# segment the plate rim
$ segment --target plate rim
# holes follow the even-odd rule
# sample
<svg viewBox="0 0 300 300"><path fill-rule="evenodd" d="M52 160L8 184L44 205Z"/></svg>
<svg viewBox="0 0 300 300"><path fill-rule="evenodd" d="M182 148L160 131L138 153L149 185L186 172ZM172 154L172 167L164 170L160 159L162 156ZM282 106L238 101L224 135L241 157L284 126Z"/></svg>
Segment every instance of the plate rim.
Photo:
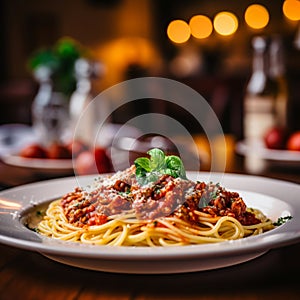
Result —
<svg viewBox="0 0 300 300"><path fill-rule="evenodd" d="M28 158L13 154L6 154L1 157L2 161L6 164L12 166L30 169L41 170L72 170L74 167L73 159L72 158L68 159L61 159L39 158Z"/></svg>
<svg viewBox="0 0 300 300"><path fill-rule="evenodd" d="M245 156L249 154L253 154L254 153L250 151L254 149L255 149L255 155L261 158L268 160L278 161L295 162L300 162L300 151L295 151L280 149L269 149L265 147L264 148L263 142L259 140L255 142L255 145L251 146L247 145L247 141L245 140L241 140L236 143L236 152L241 155Z"/></svg>

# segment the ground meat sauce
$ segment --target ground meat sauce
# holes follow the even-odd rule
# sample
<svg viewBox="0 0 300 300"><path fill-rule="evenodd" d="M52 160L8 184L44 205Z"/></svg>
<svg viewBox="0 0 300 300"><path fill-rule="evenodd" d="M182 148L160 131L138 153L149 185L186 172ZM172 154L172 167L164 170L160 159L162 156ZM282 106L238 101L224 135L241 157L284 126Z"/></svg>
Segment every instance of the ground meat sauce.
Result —
<svg viewBox="0 0 300 300"><path fill-rule="evenodd" d="M262 222L254 216L254 214L246 210L246 205L238 193L227 191L218 184L199 182L195 182L179 178L174 178L169 175L162 175L156 182L148 184L144 186L139 186L135 178L135 169L132 167L122 172L118 172L111 177L106 179L100 178L95 184L96 188L89 192L77 187L73 192L66 194L61 200L61 204L63 208L65 215L69 222L77 226L94 225L100 225L107 222L107 217L112 215L119 214L125 211L134 210L137 218L145 220L153 220L162 217L173 215L196 224L199 216L193 212L197 210L215 217L220 216L230 216L235 218L240 221L242 225L250 225Z"/></svg>
<svg viewBox="0 0 300 300"><path fill-rule="evenodd" d="M174 178L168 175L163 175L158 181L153 184L141 188L137 190L133 193L135 200L133 203L133 207L135 210L136 214L139 219L148 219L152 220L161 217L169 216L172 213L185 202L185 194L188 189L192 187L193 183L187 180L183 180L179 178L174 179Z"/></svg>
<svg viewBox="0 0 300 300"><path fill-rule="evenodd" d="M246 225L251 225L260 223L261 221L255 217L253 213L247 211L246 205L242 199L237 192L231 192L226 190L218 184L211 183L207 184L203 182L199 182L194 186L194 190L190 194L186 196L186 200L179 212L175 212L183 215L188 217L190 221L196 221L197 217L193 213L194 210L198 210L205 213L212 215L213 217L222 216L229 216L237 219L241 224Z"/></svg>
<svg viewBox="0 0 300 300"><path fill-rule="evenodd" d="M80 189L76 189L74 193L70 193L62 198L61 203L64 209L64 212L69 222L74 224L78 226L89 225L101 225L107 221L107 216L118 214L131 209L131 203L127 196L123 195L117 190L115 190L113 186L109 187L101 186L96 190L90 193L86 193Z"/></svg>

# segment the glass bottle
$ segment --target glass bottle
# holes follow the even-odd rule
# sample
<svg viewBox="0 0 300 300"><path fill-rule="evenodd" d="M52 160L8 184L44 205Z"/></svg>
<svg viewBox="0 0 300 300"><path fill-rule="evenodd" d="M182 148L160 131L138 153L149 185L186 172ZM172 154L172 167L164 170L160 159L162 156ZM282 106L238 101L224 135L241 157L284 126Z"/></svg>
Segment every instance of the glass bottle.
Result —
<svg viewBox="0 0 300 300"><path fill-rule="evenodd" d="M73 140L80 140L89 144L93 132L94 120L94 112L92 109L88 109L88 106L92 100L92 96L91 89L92 85L91 83L92 67L88 60L81 58L75 62L75 75L77 82L76 88L70 98L69 111L70 113L72 137Z"/></svg>
<svg viewBox="0 0 300 300"><path fill-rule="evenodd" d="M275 103L276 121L278 126L284 128L288 127L287 120L288 92L288 81L287 83L285 64L283 46L281 38L278 36L273 36L270 43L269 53L270 63L269 73L271 78L273 79L276 84L276 94Z"/></svg>
<svg viewBox="0 0 300 300"><path fill-rule="evenodd" d="M93 78L99 78L103 71L103 66L99 63L90 61L85 58L80 58L75 63L75 75L77 82L76 88L72 95L71 95L69 107L71 122L72 139L81 141L91 146L95 143L96 135L98 131L97 124L98 120L107 113L107 109L105 105L105 101L101 101L100 97L94 97L92 81Z"/></svg>
<svg viewBox="0 0 300 300"><path fill-rule="evenodd" d="M276 85L273 79L269 75L267 39L261 36L253 37L252 43L253 49L253 58L252 73L246 89L246 92L244 102L244 136L249 152L245 158L245 166L248 172L253 173L261 173L266 167L266 161L260 158L259 153L260 149L264 146L263 141L266 131L276 125Z"/></svg>
<svg viewBox="0 0 300 300"><path fill-rule="evenodd" d="M252 73L246 89L246 93L244 101L244 136L247 141L252 142L262 139L266 131L267 130L276 125L276 110L275 106L276 90L276 85L273 79L269 76L268 65L267 38L259 36L254 38L252 43L254 52L253 57Z"/></svg>
<svg viewBox="0 0 300 300"><path fill-rule="evenodd" d="M49 67L42 65L35 70L34 75L35 78L39 84L39 88L32 104L32 122L34 131L38 140L42 145L47 146L51 145L53 142L62 143L67 135L69 126L68 100L64 93L55 90L51 77L52 73Z"/></svg>

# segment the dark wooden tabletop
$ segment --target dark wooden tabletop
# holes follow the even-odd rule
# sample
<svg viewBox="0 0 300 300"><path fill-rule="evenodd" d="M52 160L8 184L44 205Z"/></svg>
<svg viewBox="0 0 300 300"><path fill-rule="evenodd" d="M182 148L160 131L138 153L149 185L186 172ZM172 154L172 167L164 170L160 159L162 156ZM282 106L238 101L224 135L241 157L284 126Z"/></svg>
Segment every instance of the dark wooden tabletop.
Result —
<svg viewBox="0 0 300 300"><path fill-rule="evenodd" d="M60 299L64 300L73 299L79 300L96 299L128 299L132 300L159 299L261 299L299 299L300 289L298 274L300 267L300 244L293 245L271 250L256 259L233 266L214 270L180 274L158 275L148 275L118 274L87 270L61 264L51 260L36 252L24 250L0 244L0 300L23 299ZM0 162L0 181L2 189L34 181L47 179L47 176L41 176L25 170L11 167ZM269 167L261 176L270 177L293 182L300 184L300 168ZM233 167L227 171L238 173L245 173L243 166L243 159L234 154Z"/></svg>
<svg viewBox="0 0 300 300"><path fill-rule="evenodd" d="M300 290L298 274L300 263L299 257L300 249L300 244L273 250L254 260L234 266L216 270L172 275L138 275L116 274L95 271L91 271L63 265L48 259L37 253L4 246L0 246L0 300L23 299L59 299L63 300L74 299L82 300L93 299L126 299L130 300L149 299L260 299L264 300L269 299L299 299Z"/></svg>

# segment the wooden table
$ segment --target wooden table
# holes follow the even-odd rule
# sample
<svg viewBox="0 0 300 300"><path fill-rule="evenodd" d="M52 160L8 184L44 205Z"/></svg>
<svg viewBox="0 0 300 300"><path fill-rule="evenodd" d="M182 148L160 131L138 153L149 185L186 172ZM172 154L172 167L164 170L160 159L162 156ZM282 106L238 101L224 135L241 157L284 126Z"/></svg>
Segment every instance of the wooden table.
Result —
<svg viewBox="0 0 300 300"><path fill-rule="evenodd" d="M272 250L256 259L234 266L221 269L191 273L166 275L140 275L116 274L86 270L68 266L50 260L40 254L3 245L0 245L0 300L25 299L60 299L64 300L73 299L79 300L96 299L181 299L272 299L299 299L300 289L298 274L300 267L300 244L294 245ZM0 181L3 186L12 186L47 178L39 178L25 170L20 170L0 164ZM291 170L285 169L271 168L261 175L300 183L300 169ZM234 163L230 172L244 173L241 156L234 156Z"/></svg>

